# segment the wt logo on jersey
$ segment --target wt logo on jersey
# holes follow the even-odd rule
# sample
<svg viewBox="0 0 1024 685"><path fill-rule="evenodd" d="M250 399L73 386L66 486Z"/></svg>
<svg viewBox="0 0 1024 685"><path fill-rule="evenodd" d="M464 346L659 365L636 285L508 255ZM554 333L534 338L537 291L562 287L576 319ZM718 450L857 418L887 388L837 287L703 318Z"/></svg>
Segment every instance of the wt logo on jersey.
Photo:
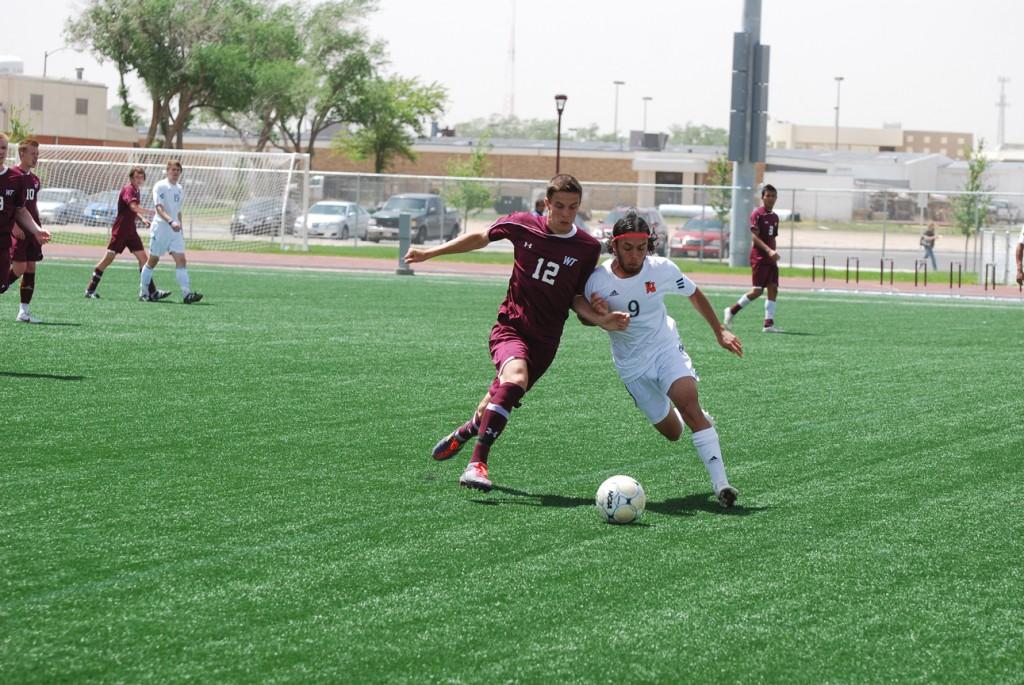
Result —
<svg viewBox="0 0 1024 685"><path fill-rule="evenodd" d="M571 266L575 265L576 262L577 264L578 259L576 258L566 256L563 261L564 265Z"/></svg>

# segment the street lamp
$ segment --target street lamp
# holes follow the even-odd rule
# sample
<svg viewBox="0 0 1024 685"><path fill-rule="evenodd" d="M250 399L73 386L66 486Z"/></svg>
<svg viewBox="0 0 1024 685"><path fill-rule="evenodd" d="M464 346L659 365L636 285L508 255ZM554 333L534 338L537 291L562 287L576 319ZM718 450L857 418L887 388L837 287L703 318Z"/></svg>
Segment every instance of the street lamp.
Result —
<svg viewBox="0 0 1024 685"><path fill-rule="evenodd" d="M561 126L562 116L565 106L567 100L567 96L563 94L559 94L554 97L558 116L557 127L556 152L556 175L560 173L560 154Z"/></svg>
<svg viewBox="0 0 1024 685"><path fill-rule="evenodd" d="M643 132L646 133L647 125L647 108L648 104L653 98L650 96L643 96L642 100L644 104L643 115Z"/></svg>
<svg viewBox="0 0 1024 685"><path fill-rule="evenodd" d="M46 78L47 74L47 64L49 56L68 49L73 49L77 52L81 52L81 50L70 45L66 45L59 48L52 50L48 51L44 51L44 57L43 78Z"/></svg>
<svg viewBox="0 0 1024 685"><path fill-rule="evenodd" d="M835 109L835 124L834 145L834 149L838 151L839 135L839 123L840 101L840 91L841 83L845 78L841 76L836 76L835 78L837 89L837 93Z"/></svg>
<svg viewBox="0 0 1024 685"><path fill-rule="evenodd" d="M625 84L625 82L620 80L616 80L612 82L615 87L614 111L613 128L614 139L618 142L618 119L619 97L619 87Z"/></svg>

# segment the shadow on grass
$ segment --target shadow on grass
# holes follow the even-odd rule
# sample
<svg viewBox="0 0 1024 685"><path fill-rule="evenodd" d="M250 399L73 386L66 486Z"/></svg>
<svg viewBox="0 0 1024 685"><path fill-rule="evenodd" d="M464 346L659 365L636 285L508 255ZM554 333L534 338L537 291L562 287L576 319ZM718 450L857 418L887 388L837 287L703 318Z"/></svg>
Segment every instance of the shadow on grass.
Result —
<svg viewBox="0 0 1024 685"><path fill-rule="evenodd" d="M53 321L38 321L31 325L36 326L63 326L78 327L83 324L75 322Z"/></svg>
<svg viewBox="0 0 1024 685"><path fill-rule="evenodd" d="M696 493L685 497L668 499L662 502L648 500L645 510L673 516L693 516L699 511L720 515L733 516L744 516L764 511L768 507L755 507L738 505L730 509L723 509L711 493ZM550 494L538 494L501 486L495 486L493 491L507 496L502 496L470 500L475 503L492 506L507 504L568 508L579 507L594 507L594 499Z"/></svg>
<svg viewBox="0 0 1024 685"><path fill-rule="evenodd" d="M84 380L85 376L73 375L66 375L46 374L4 371L0 371L0 376L16 378L29 378L55 380L70 381L77 381Z"/></svg>

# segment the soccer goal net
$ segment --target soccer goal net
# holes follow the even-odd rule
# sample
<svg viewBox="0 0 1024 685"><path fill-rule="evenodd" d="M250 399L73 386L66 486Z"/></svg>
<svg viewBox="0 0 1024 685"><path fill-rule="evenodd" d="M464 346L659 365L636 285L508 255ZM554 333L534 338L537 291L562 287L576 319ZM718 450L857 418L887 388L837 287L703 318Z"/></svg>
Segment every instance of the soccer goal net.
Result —
<svg viewBox="0 0 1024 685"><path fill-rule="evenodd" d="M36 172L43 184L37 201L42 224L53 234L53 242L68 244L106 244L116 214L119 191L129 180L129 171L136 166L145 169L147 179L141 190L142 206L153 210L152 190L155 183L164 178L168 160L180 160L184 170L179 182L184 191L183 226L188 249L228 250L307 249L307 240L303 217L308 201L308 156L301 154L102 147L42 144ZM17 145L10 144L7 165L17 164Z"/></svg>

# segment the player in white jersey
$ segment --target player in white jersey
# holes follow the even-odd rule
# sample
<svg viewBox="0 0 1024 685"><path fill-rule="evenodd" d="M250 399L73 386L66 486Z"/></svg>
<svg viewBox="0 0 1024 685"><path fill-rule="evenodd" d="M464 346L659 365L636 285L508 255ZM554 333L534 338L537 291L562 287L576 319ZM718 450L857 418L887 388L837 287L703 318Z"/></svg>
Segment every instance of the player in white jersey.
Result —
<svg viewBox="0 0 1024 685"><path fill-rule="evenodd" d="M1016 281L1019 286L1024 286L1024 259L1024 225L1022 225L1021 233L1016 248L1015 254L1016 268L1017 266Z"/></svg>
<svg viewBox="0 0 1024 685"><path fill-rule="evenodd" d="M146 264L141 271L139 301L157 301L150 294L149 286L153 276L153 271L159 261L160 257L169 252L174 260L176 267L175 277L182 291L184 305L200 301L203 297L201 293L191 291L182 230L182 209L184 198L184 192L179 182L183 170L180 161L170 160L166 167L166 178L156 183L153 189L153 199L155 207L155 215L152 223L150 253Z"/></svg>
<svg viewBox="0 0 1024 685"><path fill-rule="evenodd" d="M698 378L679 338L675 322L668 314L664 301L666 295L679 294L687 297L712 328L720 346L742 357L741 341L723 326L705 295L671 260L653 256L655 236L635 210L631 210L615 224L608 248L614 257L595 269L585 287L585 296L598 312L617 311L628 312L631 318L625 330L609 331L613 360L629 393L657 430L672 442L681 438L685 424L691 429L693 443L710 476L715 495L724 508L733 506L739 493L728 482L717 432L709 416L700 405L696 382Z"/></svg>

